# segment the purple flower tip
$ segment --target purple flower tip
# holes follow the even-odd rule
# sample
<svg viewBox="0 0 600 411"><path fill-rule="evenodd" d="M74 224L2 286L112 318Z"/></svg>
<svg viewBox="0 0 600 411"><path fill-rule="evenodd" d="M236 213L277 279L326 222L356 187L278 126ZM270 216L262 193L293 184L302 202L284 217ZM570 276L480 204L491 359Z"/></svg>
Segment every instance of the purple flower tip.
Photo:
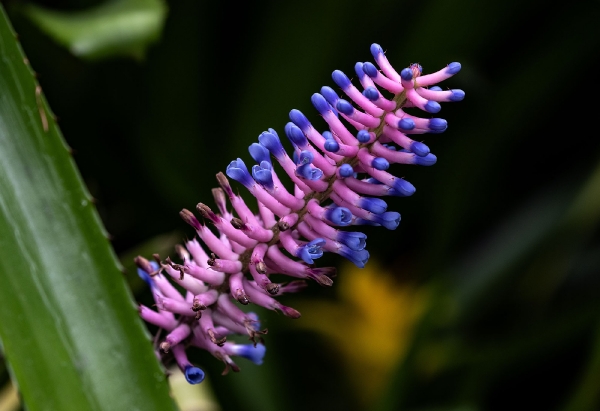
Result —
<svg viewBox="0 0 600 411"><path fill-rule="evenodd" d="M441 106L438 102L434 101L430 100L432 101L429 101L425 104L424 109L428 112L432 113L436 113L440 111L441 110Z"/></svg>
<svg viewBox="0 0 600 411"><path fill-rule="evenodd" d="M300 128L292 122L288 122L285 127L285 131L286 135L291 142L295 145L300 147L304 147L307 145L307 141L306 137Z"/></svg>
<svg viewBox="0 0 600 411"><path fill-rule="evenodd" d="M198 384L202 382L204 380L205 376L204 372L203 372L200 368L189 365L185 367L185 377L189 384Z"/></svg>
<svg viewBox="0 0 600 411"><path fill-rule="evenodd" d="M390 165L388 161L384 158L380 157L378 157L372 160L372 167L378 170L386 170L388 169Z"/></svg>
<svg viewBox="0 0 600 411"><path fill-rule="evenodd" d="M386 212L379 216L377 222L386 228L390 230L395 230L399 225L401 218L400 214L396 212Z"/></svg>
<svg viewBox="0 0 600 411"><path fill-rule="evenodd" d="M379 98L379 94L378 90L374 87L373 86L369 86L364 90L362 94L368 99L371 101L375 101Z"/></svg>
<svg viewBox="0 0 600 411"><path fill-rule="evenodd" d="M384 213L387 209L387 204L384 200L377 198L363 197L358 206L375 214L380 214Z"/></svg>
<svg viewBox="0 0 600 411"><path fill-rule="evenodd" d="M339 241L341 242L353 250L358 251L363 250L366 246L366 240L367 236L363 233L359 232L352 232L340 231L339 236Z"/></svg>
<svg viewBox="0 0 600 411"><path fill-rule="evenodd" d="M400 74L402 79L406 81L408 81L412 80L413 76L413 72L411 68L404 68L401 72Z"/></svg>
<svg viewBox="0 0 600 411"><path fill-rule="evenodd" d="M348 101L341 99L337 102L336 106L337 110L342 113L347 115L351 115L354 111L354 108Z"/></svg>
<svg viewBox="0 0 600 411"><path fill-rule="evenodd" d="M289 116L290 120L303 131L307 131L310 127L310 123L304 114L300 111L296 109L294 109L290 111Z"/></svg>
<svg viewBox="0 0 600 411"><path fill-rule="evenodd" d="M297 256L303 260L308 264L312 264L315 262L312 260L322 257L323 253L322 246L326 245L325 244L325 240L321 238L316 239L311 241L298 249Z"/></svg>
<svg viewBox="0 0 600 411"><path fill-rule="evenodd" d="M355 72L357 75L359 79L359 80L365 77L365 73L363 69L363 65L365 65L361 62L357 62L355 65Z"/></svg>
<svg viewBox="0 0 600 411"><path fill-rule="evenodd" d="M415 157L415 164L425 166L430 166L434 165L437 161L437 157L433 154L429 154L423 157Z"/></svg>
<svg viewBox="0 0 600 411"><path fill-rule="evenodd" d="M362 68L363 70L369 77L374 78L378 76L378 72L377 68L373 64L369 62L364 62Z"/></svg>
<svg viewBox="0 0 600 411"><path fill-rule="evenodd" d="M398 122L398 126L400 129L407 130L411 130L415 128L415 122L411 119L407 118L403 118Z"/></svg>
<svg viewBox="0 0 600 411"><path fill-rule="evenodd" d="M314 93L311 98L311 101L314 107L323 115L325 114L332 109L328 102L327 101L322 95L318 93Z"/></svg>
<svg viewBox="0 0 600 411"><path fill-rule="evenodd" d="M339 172L340 176L344 178L352 176L354 174L354 170L352 166L349 164L344 164L339 167Z"/></svg>
<svg viewBox="0 0 600 411"><path fill-rule="evenodd" d="M263 132L259 137L259 143L265 147L277 158L281 158L285 155L285 151L276 133L267 132Z"/></svg>
<svg viewBox="0 0 600 411"><path fill-rule="evenodd" d="M319 168L313 167L309 163L298 166L296 169L296 174L310 180L314 181L318 180L322 177L323 173Z"/></svg>
<svg viewBox="0 0 600 411"><path fill-rule="evenodd" d="M260 165L254 165L252 168L252 175L257 182L268 189L272 189L274 186L271 169L271 164L263 160Z"/></svg>
<svg viewBox="0 0 600 411"><path fill-rule="evenodd" d="M370 256L369 252L366 250L354 251L349 248L345 248L340 251L340 255L348 259L352 262L359 268L364 268Z"/></svg>
<svg viewBox="0 0 600 411"><path fill-rule="evenodd" d="M377 56L378 58L380 54L383 54L383 50L379 44L375 43L374 43L372 44L371 45L371 53L375 59L376 60L377 60Z"/></svg>
<svg viewBox="0 0 600 411"><path fill-rule="evenodd" d="M334 153L338 151L339 151L340 147L338 143L335 140L331 139L327 139L327 141L325 141L324 146L325 150Z"/></svg>
<svg viewBox="0 0 600 411"><path fill-rule="evenodd" d="M410 145L410 151L414 153L418 156L425 156L430 153L430 150L428 146L423 143L415 141L413 141Z"/></svg>
<svg viewBox="0 0 600 411"><path fill-rule="evenodd" d="M451 62L447 67L446 72L449 74L454 74L458 73L461 69L461 64L457 62Z"/></svg>
<svg viewBox="0 0 600 411"><path fill-rule="evenodd" d="M393 188L394 188L405 195L405 196L409 196L413 195L416 191L416 188L409 182L401 178L399 178L395 180Z"/></svg>
<svg viewBox="0 0 600 411"><path fill-rule="evenodd" d="M322 95L323 95L330 105L335 106L338 100L339 100L339 96L337 94L332 88L327 86L323 86L320 91Z"/></svg>
<svg viewBox="0 0 600 411"><path fill-rule="evenodd" d="M271 163L270 154L267 148L262 145L257 143L254 143L249 146L249 152L252 158L258 163L265 161Z"/></svg>
<svg viewBox="0 0 600 411"><path fill-rule="evenodd" d="M443 91L443 89L441 87L437 86L436 86L429 87L429 90L432 91Z"/></svg>
<svg viewBox="0 0 600 411"><path fill-rule="evenodd" d="M335 70L332 74L333 81L342 89L344 90L348 88L351 84L350 80L343 72L339 70Z"/></svg>
<svg viewBox="0 0 600 411"><path fill-rule="evenodd" d="M357 140L361 143L367 143L370 141L371 137L370 133L366 130L360 130L357 134Z"/></svg>
<svg viewBox="0 0 600 411"><path fill-rule="evenodd" d="M462 90L458 89L454 89L450 91L452 91L452 95L450 96L450 100L454 102L461 101L463 100L465 96L465 92Z"/></svg>
<svg viewBox="0 0 600 411"><path fill-rule="evenodd" d="M306 150L302 150L300 154L298 163L301 165L310 164L312 163L314 159L314 155L310 151Z"/></svg>
<svg viewBox="0 0 600 411"><path fill-rule="evenodd" d="M429 120L429 129L437 132L441 132L446 130L447 128L447 122L445 119L439 118L433 118Z"/></svg>
<svg viewBox="0 0 600 411"><path fill-rule="evenodd" d="M233 160L226 168L226 174L231 178L237 181L245 186L245 187L250 188L255 183L247 168L244 162L239 157L237 160Z"/></svg>

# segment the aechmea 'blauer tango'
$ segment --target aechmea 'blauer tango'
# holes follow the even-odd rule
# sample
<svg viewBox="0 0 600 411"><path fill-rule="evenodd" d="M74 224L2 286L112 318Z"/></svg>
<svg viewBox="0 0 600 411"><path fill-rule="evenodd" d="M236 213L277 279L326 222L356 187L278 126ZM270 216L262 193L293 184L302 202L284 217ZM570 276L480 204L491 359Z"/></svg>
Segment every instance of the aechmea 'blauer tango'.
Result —
<svg viewBox="0 0 600 411"><path fill-rule="evenodd" d="M400 214L387 209L383 196L410 197L415 191L413 184L389 172L393 163L431 166L437 161L425 144L410 137L426 133L442 133L447 127L446 120L439 118L422 118L408 113L406 109L417 108L429 114L441 111L440 102L461 101L465 92L456 89L444 90L434 85L458 73L462 65L455 62L432 74L423 75L420 64L413 64L398 73L388 61L381 47L373 43L371 51L377 66L369 62L355 64L355 72L362 91L341 71L333 71L333 81L349 100L344 99L332 88L325 86L311 97L312 103L327 124L329 130L319 131L300 110L291 110L284 133L294 147L291 155L284 149L278 133L273 129L263 132L248 150L255 164L249 166L240 158L231 162L226 170L226 175L244 186L258 201L258 214L254 213L231 187L229 179L221 172L216 176L220 188L212 189L217 211L200 202L196 208L203 222L192 212L184 209L179 215L194 228L200 241L193 239L177 249L180 263L154 255L152 263L140 256L136 260L140 276L151 286L157 311L140 305L141 318L165 330L156 354L170 352L190 383L200 383L204 378L204 371L189 363L186 353L187 347L198 347L207 351L226 364L225 372L240 369L230 357L241 356L261 365L265 351L260 324L256 314L242 311L235 301L243 305L254 304L281 312L288 317L299 318L299 312L280 303L275 297L304 289L307 280L313 280L324 286L330 286L336 269L314 267L315 260L327 252L338 253L362 269L369 259L365 233L338 228L365 225L382 226L393 231L400 223ZM244 345L226 341L230 334L246 334L253 343ZM272 282L270 274L284 274L296 280L282 284ZM293 182L293 192L288 191L279 178L284 174ZM183 296L172 283L186 290Z"/></svg>

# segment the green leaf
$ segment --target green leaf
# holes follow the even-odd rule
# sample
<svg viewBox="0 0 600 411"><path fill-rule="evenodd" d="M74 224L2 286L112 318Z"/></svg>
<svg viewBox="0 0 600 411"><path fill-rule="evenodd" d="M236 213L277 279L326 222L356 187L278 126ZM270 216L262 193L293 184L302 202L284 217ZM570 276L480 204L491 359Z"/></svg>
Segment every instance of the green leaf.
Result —
<svg viewBox="0 0 600 411"><path fill-rule="evenodd" d="M7 360L29 410L176 410L169 394L165 376L155 357L146 331L139 317L91 198L83 185L73 160L22 52L2 8L0 7L0 325L0 335Z"/></svg>
<svg viewBox="0 0 600 411"><path fill-rule="evenodd" d="M139 59L143 58L149 45L158 39L162 31L167 13L167 6L163 0L110 0L96 7L84 11L70 12L61 12L49 10L33 4L29 4L23 7L23 13L58 43L66 47L75 55L79 57L92 60L122 55L131 56Z"/></svg>

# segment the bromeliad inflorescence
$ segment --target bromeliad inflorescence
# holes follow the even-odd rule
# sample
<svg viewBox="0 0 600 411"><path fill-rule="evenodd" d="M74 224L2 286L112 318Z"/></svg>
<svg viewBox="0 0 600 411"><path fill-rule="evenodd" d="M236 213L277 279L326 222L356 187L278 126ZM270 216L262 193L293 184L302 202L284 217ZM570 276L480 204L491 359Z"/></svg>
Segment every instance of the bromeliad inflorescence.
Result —
<svg viewBox="0 0 600 411"><path fill-rule="evenodd" d="M199 214L216 228L217 235L188 210L181 210L180 217L195 229L204 246L195 239L177 248L180 263L154 255L151 262L139 256L136 260L140 275L151 287L158 311L140 305L141 318L167 331L156 352L170 352L190 383L200 383L204 377L203 371L189 363L185 349L194 346L206 350L226 364L225 373L230 369L240 370L230 356L242 356L260 365L265 352L259 320L254 313L242 311L233 300L245 305L253 304L279 311L291 318L301 317L299 312L280 303L275 297L303 289L308 279L330 287L335 271L333 267L317 268L312 265L326 251L340 254L362 268L369 258L365 233L335 228L362 225L382 226L393 231L400 223L400 213L389 211L381 196L411 196L415 191L413 184L388 172L391 163L432 166L437 160L424 143L410 139L409 135L443 132L447 127L446 120L439 118L420 118L408 113L406 109L417 108L431 114L441 111L440 102L459 101L465 97L462 90L444 90L434 85L458 73L462 65L454 62L437 72L423 76L420 64L413 64L397 73L388 61L381 47L373 43L371 52L378 67L369 62L355 64L355 73L364 91L359 90L343 72L336 70L332 75L334 82L354 104L340 97L334 89L326 86L312 96L311 101L330 129L320 132L299 110L291 110L284 132L294 148L291 158L283 147L277 132L273 129L263 132L248 149L256 164L249 169L241 158L232 161L226 169L227 176L243 185L257 200L259 213L255 214L233 190L227 177L221 173L216 176L220 187L212 190L218 213L201 202L196 207ZM277 174L273 158L293 182L293 193L288 192ZM247 334L253 343L244 345L226 341L229 334ZM284 274L297 280L282 284L272 282L270 274ZM180 294L171 281L185 289L185 295ZM227 209L228 198L235 214Z"/></svg>

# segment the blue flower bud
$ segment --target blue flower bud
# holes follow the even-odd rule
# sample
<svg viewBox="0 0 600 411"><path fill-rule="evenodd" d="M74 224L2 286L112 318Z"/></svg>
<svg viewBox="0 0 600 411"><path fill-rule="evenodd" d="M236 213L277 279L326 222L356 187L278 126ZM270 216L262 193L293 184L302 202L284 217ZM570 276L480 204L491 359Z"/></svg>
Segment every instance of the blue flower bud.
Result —
<svg viewBox="0 0 600 411"><path fill-rule="evenodd" d="M297 163L301 165L310 164L314 161L314 157L313 153L307 150L306 150L301 151L301 152Z"/></svg>
<svg viewBox="0 0 600 411"><path fill-rule="evenodd" d="M348 115L352 115L353 111L354 113L354 108L351 103L345 100L341 99L337 102L336 106L337 110L342 113Z"/></svg>
<svg viewBox="0 0 600 411"><path fill-rule="evenodd" d="M438 86L432 86L428 88L429 90L434 91L442 91L442 88Z"/></svg>
<svg viewBox="0 0 600 411"><path fill-rule="evenodd" d="M350 224L352 220L352 214L348 208L342 207L333 207L327 209L325 213L325 218L329 221L336 225L341 226L346 226Z"/></svg>
<svg viewBox="0 0 600 411"><path fill-rule="evenodd" d="M409 118L403 118L398 122L398 126L400 129L407 130L411 130L415 128L415 124L413 120Z"/></svg>
<svg viewBox="0 0 600 411"><path fill-rule="evenodd" d="M281 158L286 155L285 151L276 133L264 132L259 136L259 143L265 147L277 158Z"/></svg>
<svg viewBox="0 0 600 411"><path fill-rule="evenodd" d="M248 344L240 345L236 346L236 355L247 359L251 361L256 365L260 365L263 363L263 359L266 352L266 348L263 344L259 343L255 346L252 344Z"/></svg>
<svg viewBox="0 0 600 411"><path fill-rule="evenodd" d="M401 218L400 214L396 212L388 212L378 215L374 215L374 221L381 225L390 230L395 230L398 226L400 222Z"/></svg>
<svg viewBox="0 0 600 411"><path fill-rule="evenodd" d="M369 211L375 214L380 214L384 213L387 209L387 204L383 199L378 198L362 197L358 205L359 207Z"/></svg>
<svg viewBox="0 0 600 411"><path fill-rule="evenodd" d="M270 163L270 154L267 148L262 145L257 143L253 143L249 148L249 152L251 156L257 163L262 163L260 162L266 161Z"/></svg>
<svg viewBox="0 0 600 411"><path fill-rule="evenodd" d="M372 167L378 170L386 170L388 169L390 165L388 161L385 158L379 157L375 158L374 158L371 164Z"/></svg>
<svg viewBox="0 0 600 411"><path fill-rule="evenodd" d="M433 118L429 120L429 122L428 126L430 130L437 132L442 132L446 130L447 126L447 122L445 119L437 118Z"/></svg>
<svg viewBox="0 0 600 411"><path fill-rule="evenodd" d="M365 144L363 143L367 143L370 141L371 137L370 133L366 130L359 130L356 137L359 142Z"/></svg>
<svg viewBox="0 0 600 411"><path fill-rule="evenodd" d="M371 101L376 101L379 97L380 96L379 92L375 87L371 86L368 86L362 93L365 97Z"/></svg>
<svg viewBox="0 0 600 411"><path fill-rule="evenodd" d="M465 92L462 90L458 89L454 89L450 91L452 91L452 96L451 94L450 100L454 102L461 101L463 100L465 96Z"/></svg>
<svg viewBox="0 0 600 411"><path fill-rule="evenodd" d="M349 164L342 164L339 168L339 172L340 176L344 178L352 176L354 173L353 167Z"/></svg>
<svg viewBox="0 0 600 411"><path fill-rule="evenodd" d="M411 68L405 68L401 71L400 75L403 80L408 81L412 80L413 76L413 73Z"/></svg>
<svg viewBox="0 0 600 411"><path fill-rule="evenodd" d="M319 168L313 167L309 164L304 164L296 167L296 173L297 175L309 180L314 180L312 181L318 180L322 177L323 173Z"/></svg>
<svg viewBox="0 0 600 411"><path fill-rule="evenodd" d="M375 43L373 43L370 47L370 51L376 61L379 55L384 53L382 48L379 44Z"/></svg>
<svg viewBox="0 0 600 411"><path fill-rule="evenodd" d="M425 156L430 153L430 150L428 146L423 143L415 141L413 141L410 145L409 150L419 156Z"/></svg>
<svg viewBox="0 0 600 411"><path fill-rule="evenodd" d="M370 256L368 251L364 249L359 251L352 250L348 247L342 247L339 252L339 254L348 259L352 262L359 268L364 268L365 264L367 263Z"/></svg>
<svg viewBox="0 0 600 411"><path fill-rule="evenodd" d="M363 65L365 65L361 62L357 62L354 67L355 68L355 72L357 75L359 79L359 80L365 77L366 74L365 73L363 69Z"/></svg>
<svg viewBox="0 0 600 411"><path fill-rule="evenodd" d="M296 109L294 109L290 111L289 116L290 120L303 131L307 131L311 124L310 123L306 116L300 111Z"/></svg>
<svg viewBox="0 0 600 411"><path fill-rule="evenodd" d="M358 251L363 250L366 246L366 240L367 236L364 233L358 232L339 231L338 237L338 241L344 244L353 250Z"/></svg>
<svg viewBox="0 0 600 411"><path fill-rule="evenodd" d="M151 288L149 289L153 289L155 285L153 281L151 276L144 270L140 268L137 268L137 272L139 277Z"/></svg>
<svg viewBox="0 0 600 411"><path fill-rule="evenodd" d="M333 81L342 89L344 90L348 88L351 84L350 80L343 72L339 70L335 70L332 74Z"/></svg>
<svg viewBox="0 0 600 411"><path fill-rule="evenodd" d="M425 104L424 109L428 112L432 113L436 113L440 111L441 110L441 106L438 102L431 100Z"/></svg>
<svg viewBox="0 0 600 411"><path fill-rule="evenodd" d="M322 246L325 245L325 240L321 238L316 239L311 241L298 249L297 256L303 260L308 264L312 264L315 262L312 260L322 257L323 253Z"/></svg>
<svg viewBox="0 0 600 411"><path fill-rule="evenodd" d="M257 182L263 186L269 189L273 189L274 187L272 176L271 168L262 167L263 164L269 164L266 162L262 162L260 166L255 164L252 168L252 175Z"/></svg>
<svg viewBox="0 0 600 411"><path fill-rule="evenodd" d="M330 112L332 108L327 101L322 95L318 93L314 93L311 97L311 101L314 107L323 115L327 113L329 110Z"/></svg>
<svg viewBox="0 0 600 411"><path fill-rule="evenodd" d="M185 367L185 377L189 384L198 384L202 382L204 380L205 376L204 372L199 368L191 365L189 365Z"/></svg>
<svg viewBox="0 0 600 411"><path fill-rule="evenodd" d="M362 67L363 71L370 77L373 78L377 77L379 73L377 68L373 64L369 62L365 62Z"/></svg>
<svg viewBox="0 0 600 411"><path fill-rule="evenodd" d="M446 72L449 74L453 74L451 75L458 73L461 69L461 64L457 62L451 62L446 69Z"/></svg>
<svg viewBox="0 0 600 411"><path fill-rule="evenodd" d="M340 147L338 142L336 141L332 139L327 139L324 144L324 147L327 151L335 153L335 152L339 151Z"/></svg>
<svg viewBox="0 0 600 411"><path fill-rule="evenodd" d="M423 157L415 157L415 164L425 166L429 166L434 165L437 161L437 157L433 154L429 154Z"/></svg>
<svg viewBox="0 0 600 411"><path fill-rule="evenodd" d="M401 178L397 178L394 182L393 188L394 188L402 193L406 196L411 196L416 190L416 188L409 182Z"/></svg>
<svg viewBox="0 0 600 411"><path fill-rule="evenodd" d="M295 145L299 147L304 147L307 145L307 141L306 137L300 128L296 126L293 122L288 122L285 127L285 131L286 135L291 142Z"/></svg>
<svg viewBox="0 0 600 411"><path fill-rule="evenodd" d="M320 91L322 95L323 95L330 105L334 107L339 99L340 99L336 92L331 88L327 86L323 86Z"/></svg>
<svg viewBox="0 0 600 411"><path fill-rule="evenodd" d="M226 174L231 178L237 181L245 186L245 187L250 188L254 185L254 181L242 159L238 158L237 160L233 160L226 168Z"/></svg>

